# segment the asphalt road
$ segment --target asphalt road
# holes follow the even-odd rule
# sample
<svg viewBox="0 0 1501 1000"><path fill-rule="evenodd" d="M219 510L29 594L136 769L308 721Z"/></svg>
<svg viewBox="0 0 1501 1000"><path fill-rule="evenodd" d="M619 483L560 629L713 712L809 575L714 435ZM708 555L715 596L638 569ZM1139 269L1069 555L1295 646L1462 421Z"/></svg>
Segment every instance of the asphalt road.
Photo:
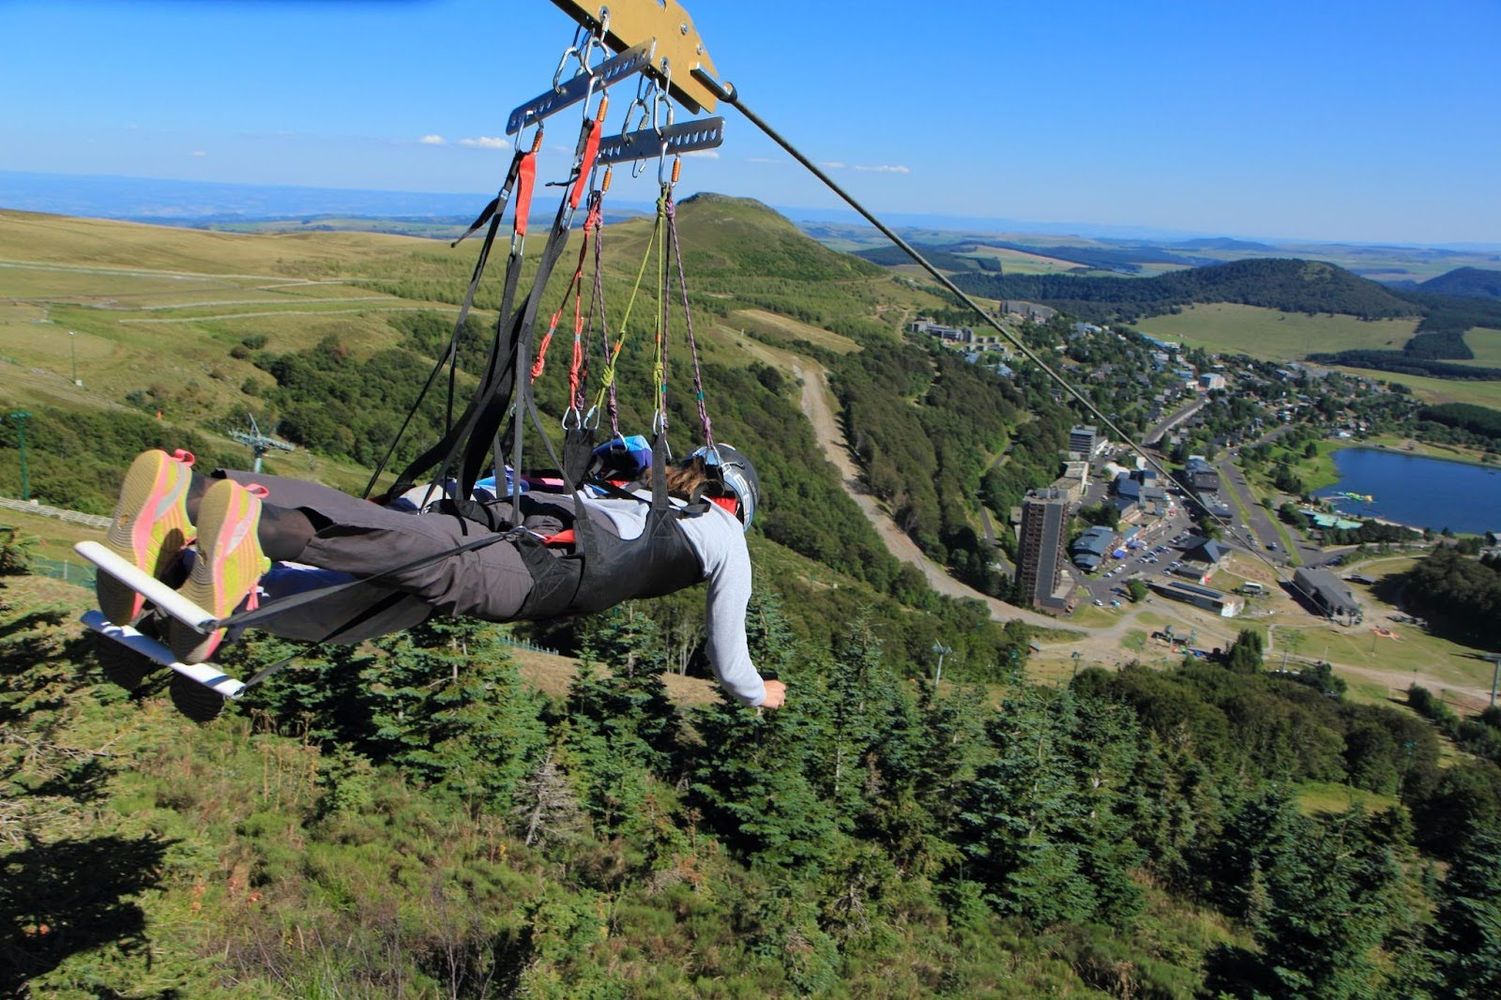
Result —
<svg viewBox="0 0 1501 1000"><path fill-rule="evenodd" d="M1160 440L1170 429L1200 410L1206 405L1207 399L1201 398L1192 402L1170 415L1149 431L1142 440L1148 448L1155 448Z"/></svg>
<svg viewBox="0 0 1501 1000"><path fill-rule="evenodd" d="M1247 525L1238 522L1233 525L1233 534L1236 541L1245 546L1258 550L1279 566L1286 566L1289 556L1284 550L1281 534L1270 518L1274 516L1259 504L1246 482L1243 472L1227 457L1220 460L1216 466L1220 476L1222 492L1233 492L1250 517L1249 531Z"/></svg>

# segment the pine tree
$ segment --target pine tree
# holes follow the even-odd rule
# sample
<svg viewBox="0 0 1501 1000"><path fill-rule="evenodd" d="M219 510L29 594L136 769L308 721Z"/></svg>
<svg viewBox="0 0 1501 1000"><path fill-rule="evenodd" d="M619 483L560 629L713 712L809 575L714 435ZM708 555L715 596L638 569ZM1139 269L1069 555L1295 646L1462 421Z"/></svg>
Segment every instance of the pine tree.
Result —
<svg viewBox="0 0 1501 1000"><path fill-rule="evenodd" d="M964 852L975 862L974 875L988 886L988 898L999 911L1019 916L1036 927L1091 918L1098 902L1080 850L1083 807L1065 749L1074 723L1073 700L1065 693L1046 694L1034 685L1024 686L986 728L997 758L978 769L960 818Z"/></svg>
<svg viewBox="0 0 1501 1000"><path fill-rule="evenodd" d="M694 757L691 786L696 801L720 836L756 860L784 869L802 869L806 875L814 875L835 847L836 828L830 803L808 781L810 748L818 744L817 724L792 701L774 712L759 714L722 696L718 702L697 711L692 720L705 745Z"/></svg>
<svg viewBox="0 0 1501 1000"><path fill-rule="evenodd" d="M1461 844L1438 894L1438 908L1427 940L1435 978L1431 985L1434 996L1462 1000L1501 996L1501 872L1497 863L1501 855L1501 833L1476 825Z"/></svg>
<svg viewBox="0 0 1501 1000"><path fill-rule="evenodd" d="M492 626L474 620L438 618L378 642L385 655L362 672L360 697L371 724L363 744L375 758L390 760L426 782L459 795L474 806L506 810L518 783L531 769L545 739L538 700L522 682L511 658L497 640Z"/></svg>
<svg viewBox="0 0 1501 1000"><path fill-rule="evenodd" d="M1140 728L1132 711L1103 697L1075 698L1075 720L1069 743L1069 752L1086 809L1080 832L1083 867L1098 897L1097 918L1119 927L1140 911L1144 901L1141 890L1131 878L1131 872L1145 860L1145 853L1130 836L1130 819L1126 810L1125 793L1134 777L1140 756Z"/></svg>
<svg viewBox="0 0 1501 1000"><path fill-rule="evenodd" d="M1333 1000L1384 995L1384 975L1374 962L1374 954L1401 912L1400 895L1402 874L1388 838L1370 816L1357 809L1318 824L1266 868L1267 910L1264 923L1256 936L1273 974L1288 994L1316 996Z"/></svg>
<svg viewBox="0 0 1501 1000"><path fill-rule="evenodd" d="M883 680L882 646L871 630L867 617L855 620L835 649L833 664L821 673L825 688L808 700L821 716L825 744L816 751L821 763L811 776L819 789L832 804L843 828L848 832L863 810L867 779L866 758L878 740L878 719L881 708L880 695L874 689Z"/></svg>

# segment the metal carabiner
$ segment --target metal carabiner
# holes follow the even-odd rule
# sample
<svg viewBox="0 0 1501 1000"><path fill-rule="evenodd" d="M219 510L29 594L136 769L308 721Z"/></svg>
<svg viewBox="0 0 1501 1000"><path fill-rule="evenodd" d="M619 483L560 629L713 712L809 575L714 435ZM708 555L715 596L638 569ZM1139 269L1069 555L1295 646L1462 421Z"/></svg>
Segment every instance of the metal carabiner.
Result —
<svg viewBox="0 0 1501 1000"><path fill-rule="evenodd" d="M555 91L560 91L563 71L568 62L571 57L577 57L579 49L575 45L570 45L565 51L556 69L552 82L552 89Z"/></svg>
<svg viewBox="0 0 1501 1000"><path fill-rule="evenodd" d="M568 431L577 430L583 427L583 419L577 407L570 405L564 414L560 423L563 430Z"/></svg>
<svg viewBox="0 0 1501 1000"><path fill-rule="evenodd" d="M652 113L652 127L661 137L664 127L659 119L658 108L665 106L665 126L670 127L674 122L674 110L669 94L671 83L671 71L670 62L664 58L663 65L664 83L657 87L653 96Z"/></svg>
<svg viewBox="0 0 1501 1000"><path fill-rule="evenodd" d="M591 430L599 428L600 418L600 414L597 406L591 406L587 412L583 416L581 423L582 428Z"/></svg>
<svg viewBox="0 0 1501 1000"><path fill-rule="evenodd" d="M545 128L543 121L539 119L535 124L536 130L534 134L530 148L532 152L537 152L540 148L541 143ZM513 144L515 151L519 152L522 148L522 138L526 127L524 123L515 133Z"/></svg>

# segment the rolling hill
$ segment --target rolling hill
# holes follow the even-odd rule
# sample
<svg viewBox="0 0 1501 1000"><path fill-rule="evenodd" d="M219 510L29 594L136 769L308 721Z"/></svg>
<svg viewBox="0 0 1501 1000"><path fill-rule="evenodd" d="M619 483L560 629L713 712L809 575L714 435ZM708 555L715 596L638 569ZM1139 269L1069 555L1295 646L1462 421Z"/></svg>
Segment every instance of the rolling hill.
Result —
<svg viewBox="0 0 1501 1000"><path fill-rule="evenodd" d="M1461 267L1421 283L1416 288L1423 292L1470 298L1501 299L1501 271L1483 269L1474 267Z"/></svg>
<svg viewBox="0 0 1501 1000"><path fill-rule="evenodd" d="M1174 272L1144 279L1100 277L960 275L955 282L968 292L1002 299L1021 299L1044 303L1090 320L1132 319L1165 313L1193 303L1225 302L1303 313L1342 313L1369 320L1418 315L1423 310L1374 282L1358 277L1341 268L1321 262L1290 259L1252 259Z"/></svg>

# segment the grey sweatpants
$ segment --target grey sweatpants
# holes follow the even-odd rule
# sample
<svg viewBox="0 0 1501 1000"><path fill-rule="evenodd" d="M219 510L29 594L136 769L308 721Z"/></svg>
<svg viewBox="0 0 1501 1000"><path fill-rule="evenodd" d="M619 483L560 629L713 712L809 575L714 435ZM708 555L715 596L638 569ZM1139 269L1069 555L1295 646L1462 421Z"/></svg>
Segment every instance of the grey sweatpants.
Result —
<svg viewBox="0 0 1501 1000"><path fill-rule="evenodd" d="M355 623L336 639L350 642L415 624L438 612L498 621L513 620L533 586L531 576L514 544L499 539L492 544L441 558L291 610L264 623L267 630L287 638L315 640L377 608L375 616ZM487 527L450 514L399 512L311 482L239 471L221 471L213 474L247 484L256 483L267 488L266 504L305 511L317 530L298 562L358 578L376 577L415 560L444 553L480 537L495 536Z"/></svg>

